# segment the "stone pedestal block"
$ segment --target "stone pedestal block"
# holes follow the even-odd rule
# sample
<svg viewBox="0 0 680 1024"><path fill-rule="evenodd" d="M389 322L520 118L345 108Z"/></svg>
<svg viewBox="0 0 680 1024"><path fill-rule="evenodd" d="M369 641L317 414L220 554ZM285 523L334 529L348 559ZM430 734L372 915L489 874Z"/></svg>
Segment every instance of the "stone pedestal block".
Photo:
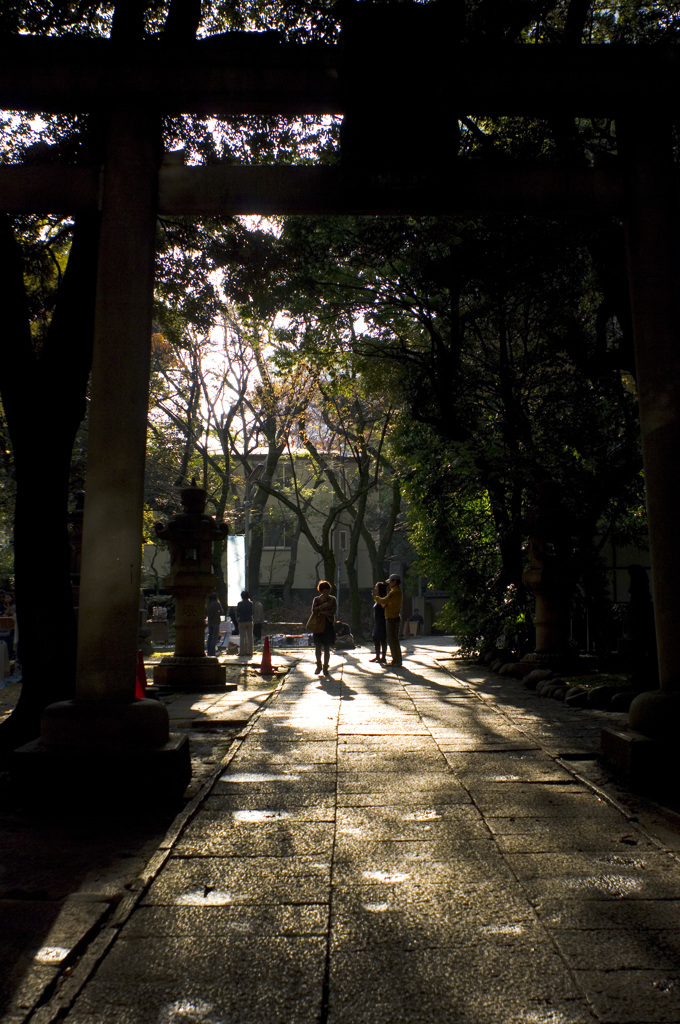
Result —
<svg viewBox="0 0 680 1024"><path fill-rule="evenodd" d="M648 785L654 778L658 765L659 750L658 745L648 737L629 729L606 727L601 732L601 760L628 783L642 788Z"/></svg>
<svg viewBox="0 0 680 1024"><path fill-rule="evenodd" d="M154 667L154 683L161 692L221 692L238 689L236 684L226 682L226 668L220 664L218 658L203 657L182 657L174 656L162 659L162 663Z"/></svg>
<svg viewBox="0 0 680 1024"><path fill-rule="evenodd" d="M187 737L170 735L168 709L157 701L145 698L128 701L76 700L57 702L47 707L42 715L40 739L21 747L13 753L10 768L13 787L23 800L59 810L74 807L105 811L108 806L125 807L174 803L180 799L191 778L191 763Z"/></svg>
<svg viewBox="0 0 680 1024"><path fill-rule="evenodd" d="M677 779L680 768L680 753L675 742L669 739L652 738L629 728L606 727L601 732L601 746L600 759L633 790L651 797L676 811L680 810L680 797L677 790Z"/></svg>
<svg viewBox="0 0 680 1024"><path fill-rule="evenodd" d="M148 620L148 627L150 631L150 635L151 641L155 644L166 645L170 643L169 625L167 620L152 620Z"/></svg>
<svg viewBox="0 0 680 1024"><path fill-rule="evenodd" d="M163 745L154 749L129 749L116 751L96 748L50 747L37 740L18 748L12 755L10 768L13 791L27 803L44 807L61 815L73 810L81 817L83 812L98 816L105 815L109 810L128 811L175 804L180 801L192 776L188 737L172 734Z"/></svg>

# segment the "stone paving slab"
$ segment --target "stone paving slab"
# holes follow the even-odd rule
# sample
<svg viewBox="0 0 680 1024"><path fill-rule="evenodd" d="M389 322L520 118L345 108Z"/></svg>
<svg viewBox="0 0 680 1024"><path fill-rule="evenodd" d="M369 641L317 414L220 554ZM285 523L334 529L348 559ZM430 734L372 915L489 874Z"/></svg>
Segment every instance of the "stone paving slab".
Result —
<svg viewBox="0 0 680 1024"><path fill-rule="evenodd" d="M550 816L562 818L571 817L584 820L598 810L604 803L601 797L573 781L558 786L497 783L493 784L479 784L472 779L468 790L470 797L486 818Z"/></svg>
<svg viewBox="0 0 680 1024"><path fill-rule="evenodd" d="M585 1015L586 1004L584 999L575 1014L571 1001L578 998L578 991L554 952L528 959L524 949L515 954L528 962L521 976L507 977L508 949L486 950L483 965L473 951L464 947L448 950L410 950L402 952L378 947L368 957L365 951L340 952L334 956L334 976L331 980L327 1020L333 1024L367 1021L387 1024L445 1020L462 1024L495 1024L499 1022L555 1020L578 1024L587 1020L592 1024L592 1017ZM567 1001L569 1016L555 1016L555 1008Z"/></svg>
<svg viewBox="0 0 680 1024"><path fill-rule="evenodd" d="M339 842L346 837L354 837L363 841L380 840L392 840L396 842L434 840L448 848L474 841L489 841L489 831L482 818L441 816L433 809L425 809L422 813L413 812L408 819L405 815L381 814L384 808L372 808L367 812L365 808L338 809L336 832ZM476 809L465 806L463 810L478 814Z"/></svg>
<svg viewBox="0 0 680 1024"><path fill-rule="evenodd" d="M385 745L383 735L364 734L358 735L349 734L339 738L337 745L337 753L338 759L343 759L352 754L371 754L384 752ZM390 749L396 756L412 751L431 751L431 736L426 733L420 735L393 735L390 739Z"/></svg>
<svg viewBox="0 0 680 1024"><path fill-rule="evenodd" d="M334 840L334 829L332 823L315 823L305 822L293 824L283 820L276 825L249 825L235 826L229 822L226 826L211 821L189 827L175 847L175 853L184 856L215 856L244 857L331 856Z"/></svg>
<svg viewBox="0 0 680 1024"><path fill-rule="evenodd" d="M252 761L258 757L270 764L295 764L304 763L317 764L336 763L336 743L325 741L307 741L302 748L297 741L279 741L272 739L259 744L251 749L246 756Z"/></svg>
<svg viewBox="0 0 680 1024"><path fill-rule="evenodd" d="M424 808L441 806L447 806L453 803L458 803L467 805L471 803L467 794L461 790L456 789L448 792L433 793L413 791L404 796L400 794L400 798L409 805L418 805ZM377 808L394 806L395 800L395 793L357 792L349 792L347 793L338 793L337 802L338 808Z"/></svg>
<svg viewBox="0 0 680 1024"><path fill-rule="evenodd" d="M276 790L253 791L252 787L245 791L243 786L228 793L220 793L212 795L206 800L202 814L203 819L211 818L216 821L222 820L225 815L248 811L278 812L283 811L301 821L333 821L335 817L335 794L319 795L318 791L303 795L298 789L284 794Z"/></svg>
<svg viewBox="0 0 680 1024"><path fill-rule="evenodd" d="M195 694L183 694L175 696L166 704L170 721L170 731L185 728L199 728L203 726L215 727L220 724L245 725L259 708L263 700L270 696L272 687L270 686L259 690L231 691L224 694L217 694L208 696Z"/></svg>
<svg viewBox="0 0 680 1024"><path fill-rule="evenodd" d="M465 942L470 932L478 936L495 936L540 935L540 927L524 899L513 899L509 891L501 889L476 891L459 888L454 899L448 889L433 885L426 887L411 887L405 892L394 887L381 893L374 888L339 888L334 892L332 918L332 943L342 942L345 948L367 949L376 944L397 944L401 946L444 947Z"/></svg>
<svg viewBox="0 0 680 1024"><path fill-rule="evenodd" d="M632 853L596 851L589 853L572 848L568 852L508 854L503 858L525 886L532 887L536 884L549 884L554 881L564 885L565 889L583 894L594 886L600 891L589 895L609 895L618 899L635 894L636 898L664 898L672 891L672 887L678 879L678 862L665 851L636 848Z"/></svg>
<svg viewBox="0 0 680 1024"><path fill-rule="evenodd" d="M338 801L336 816L338 830L347 824L360 824L364 831L364 835L369 836L371 829L375 828L388 838L390 830L397 829L403 838L409 828L422 829L432 825L464 822L483 823L484 820L478 808L469 800L434 803L426 799L419 801L391 803L377 801L374 807L347 807ZM461 794L461 790L455 790L457 796Z"/></svg>
<svg viewBox="0 0 680 1024"><path fill-rule="evenodd" d="M325 784L329 775L335 777L337 770L336 762L317 761L313 755L309 758L281 757L275 754L270 757L265 753L258 750L239 758L239 771L230 773L229 777L223 776L219 781L225 785L238 783L242 784L246 781L257 783L258 780L288 783L292 781L298 781L303 774L316 783ZM246 780L244 776L254 777Z"/></svg>
<svg viewBox="0 0 680 1024"><path fill-rule="evenodd" d="M233 933L215 936L206 952L206 937L202 935L165 936L158 938L121 939L97 972L96 984L85 992L68 1019L71 1024L82 1021L151 1024L160 1022L217 1021L223 1024L260 1024L264 1021L292 1021L316 1024L319 1010L319 977L323 975L327 945L323 937L268 936L266 944L254 941L250 935Z"/></svg>
<svg viewBox="0 0 680 1024"><path fill-rule="evenodd" d="M680 893L677 898L621 900L586 899L577 901L543 899L533 904L539 918L549 929L578 929L585 932L611 929L624 931L654 929L680 929Z"/></svg>
<svg viewBox="0 0 680 1024"><path fill-rule="evenodd" d="M406 730L413 735L417 735L425 737L430 735L425 727L417 727L401 726L398 722L386 723L382 725L373 721L372 722L357 724L351 723L340 727L339 732L341 736L351 735L356 736L363 736L361 735L381 737L402 736Z"/></svg>
<svg viewBox="0 0 680 1024"><path fill-rule="evenodd" d="M572 776L565 770L541 752L519 752L512 750L496 753L482 752L446 753L446 760L460 781L464 783L470 781L477 785L489 782L549 782L572 782Z"/></svg>
<svg viewBox="0 0 680 1024"><path fill-rule="evenodd" d="M269 773L257 766L251 772L246 765L243 769L227 776L221 776L216 783L217 792L227 794L241 792L270 794L270 798L275 798L277 794L293 796L304 787L308 792L312 791L320 796L335 793L335 773L306 773L300 768L288 770L274 765Z"/></svg>
<svg viewBox="0 0 680 1024"><path fill-rule="evenodd" d="M179 907L153 906L142 906L135 913L126 927L126 938L153 938L160 935L177 936L189 935L209 940L212 935L251 934L259 937L280 936L327 936L329 909L327 904L258 905L232 904L227 906L183 906Z"/></svg>
<svg viewBox="0 0 680 1024"><path fill-rule="evenodd" d="M361 775L372 772L401 773L411 775L421 772L435 772L444 773L446 768L445 760L439 750L432 750L432 744L430 740L430 749L413 749L390 752L377 748L369 752L348 751L345 747L337 752L333 762L337 762L337 772L345 774L356 773Z"/></svg>
<svg viewBox="0 0 680 1024"><path fill-rule="evenodd" d="M214 857L173 858L143 898L143 904L210 906L234 903L320 903L329 900L330 861L310 856L270 857Z"/></svg>
<svg viewBox="0 0 680 1024"><path fill-rule="evenodd" d="M394 850L390 845L384 850L372 844L364 859L346 853L343 846L335 857L333 876L334 884L341 886L364 886L368 884L399 884L407 891L413 886L438 885L447 888L449 893L462 886L468 887L493 885L507 888L508 871L501 859L491 860L488 850L482 850L470 844L466 850L464 858L458 857L453 864L453 855L446 858L438 857L435 845L423 848L422 844L419 852Z"/></svg>
<svg viewBox="0 0 680 1024"><path fill-rule="evenodd" d="M538 745L528 740L518 739L518 740L498 738L494 739L476 738L464 738L464 736L437 733L433 733L438 743L439 748L443 753L474 752L480 753L527 752L541 750Z"/></svg>
<svg viewBox="0 0 680 1024"><path fill-rule="evenodd" d="M596 820L584 820L577 818L533 817L485 818L485 824L494 834L499 850L508 853L560 853L565 849L584 851L608 850L620 853L623 848L640 847L650 847L650 841L641 837L636 838L621 820L621 816L614 813L610 816L599 815Z"/></svg>
<svg viewBox="0 0 680 1024"><path fill-rule="evenodd" d="M554 940L558 948L569 960L575 970L596 971L658 970L675 972L680 962L680 928L672 929L649 929L642 931L617 929L585 931L581 929L576 930L562 929L555 933Z"/></svg>
<svg viewBox="0 0 680 1024"><path fill-rule="evenodd" d="M680 973L677 969L669 972L662 967L654 970L578 971L575 977L590 1003L596 1019L604 1024L676 1024L680 1019Z"/></svg>

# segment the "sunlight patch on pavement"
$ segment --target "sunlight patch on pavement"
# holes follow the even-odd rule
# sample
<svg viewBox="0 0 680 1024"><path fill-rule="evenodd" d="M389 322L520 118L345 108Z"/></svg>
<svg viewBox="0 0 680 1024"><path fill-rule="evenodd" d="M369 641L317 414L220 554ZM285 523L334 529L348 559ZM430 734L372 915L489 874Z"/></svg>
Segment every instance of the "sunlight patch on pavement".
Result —
<svg viewBox="0 0 680 1024"><path fill-rule="evenodd" d="M43 946L34 953L33 958L36 962L47 965L52 964L57 964L61 962L67 957L70 952L70 948L55 946Z"/></svg>
<svg viewBox="0 0 680 1024"><path fill-rule="evenodd" d="M238 822L265 822L284 819L290 817L291 813L287 811L273 810L240 810L232 812L233 819Z"/></svg>
<svg viewBox="0 0 680 1024"><path fill-rule="evenodd" d="M231 783L255 783L268 782L291 781L299 781L299 775L291 773L283 773L279 774L262 772L256 772L230 773L228 770L219 777L220 782Z"/></svg>
<svg viewBox="0 0 680 1024"><path fill-rule="evenodd" d="M174 1022L182 1022L182 1024L220 1024L221 1018L210 1016L214 1008L213 1004L198 1000L191 1000L183 999L162 1007L159 1016L159 1021L163 1024L174 1024Z"/></svg>
<svg viewBox="0 0 680 1024"><path fill-rule="evenodd" d="M559 1011L548 1011L547 1014L542 1011L530 1011L519 1019L518 1024L570 1024L569 1018Z"/></svg>
<svg viewBox="0 0 680 1024"><path fill-rule="evenodd" d="M434 808L410 813L402 816L402 821L428 821L441 818L441 816Z"/></svg>
<svg viewBox="0 0 680 1024"><path fill-rule="evenodd" d="M504 924L502 925L487 925L482 928L481 931L486 934L509 935L519 935L524 933L526 929L523 925L517 924Z"/></svg>
<svg viewBox="0 0 680 1024"><path fill-rule="evenodd" d="M621 875L607 874L596 877L586 876L579 878L570 878L567 883L569 888L580 890L597 889L616 896L623 896L638 892L642 889L644 880Z"/></svg>
<svg viewBox="0 0 680 1024"><path fill-rule="evenodd" d="M175 901L177 905L206 906L221 906L230 904L234 901L231 893L215 889L209 889L208 891L204 888L179 895Z"/></svg>
<svg viewBox="0 0 680 1024"><path fill-rule="evenodd" d="M400 883L406 881L411 877L410 874L401 872L373 871L365 871L361 874L364 878L385 883Z"/></svg>

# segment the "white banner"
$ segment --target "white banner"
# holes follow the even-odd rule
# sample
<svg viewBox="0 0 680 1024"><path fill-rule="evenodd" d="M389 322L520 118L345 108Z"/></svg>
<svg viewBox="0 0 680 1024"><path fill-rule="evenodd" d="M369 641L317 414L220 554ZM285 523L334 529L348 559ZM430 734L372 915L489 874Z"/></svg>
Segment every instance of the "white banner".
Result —
<svg viewBox="0 0 680 1024"><path fill-rule="evenodd" d="M245 537L230 535L227 539L227 561L228 603L230 607L236 606L241 599L241 592L246 588L245 571Z"/></svg>

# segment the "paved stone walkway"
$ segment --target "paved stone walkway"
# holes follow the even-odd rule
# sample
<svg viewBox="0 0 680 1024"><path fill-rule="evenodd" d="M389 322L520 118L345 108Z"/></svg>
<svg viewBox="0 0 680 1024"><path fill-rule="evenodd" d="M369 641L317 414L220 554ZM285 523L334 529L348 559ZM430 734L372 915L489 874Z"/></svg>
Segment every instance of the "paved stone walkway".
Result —
<svg viewBox="0 0 680 1024"><path fill-rule="evenodd" d="M452 1024L642 1024L680 1022L680 866L676 858L677 833L662 841L579 778L531 727L532 713L518 701L516 708L495 703L493 688L442 671L433 645L415 646L399 674L373 666L365 649L333 657L330 678L316 677L310 651L243 735L228 765L183 831L162 855L152 881L130 912L121 913L109 942L65 1017L69 1024ZM49 1004L34 1014L35 1024L55 1018Z"/></svg>

